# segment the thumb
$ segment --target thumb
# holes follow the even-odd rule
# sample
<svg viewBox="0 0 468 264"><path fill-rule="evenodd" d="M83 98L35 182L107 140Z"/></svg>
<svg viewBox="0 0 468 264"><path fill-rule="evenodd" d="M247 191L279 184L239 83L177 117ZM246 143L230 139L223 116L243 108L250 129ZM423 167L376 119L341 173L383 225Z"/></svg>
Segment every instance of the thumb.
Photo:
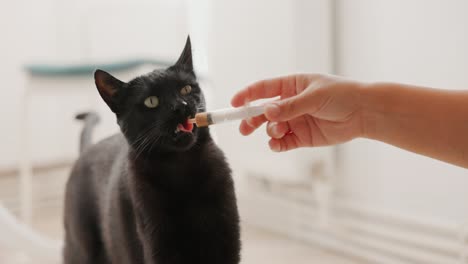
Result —
<svg viewBox="0 0 468 264"><path fill-rule="evenodd" d="M308 105L304 97L305 96L297 95L296 96L268 104L265 107L265 115L268 120L275 121L287 121L302 115L308 112Z"/></svg>

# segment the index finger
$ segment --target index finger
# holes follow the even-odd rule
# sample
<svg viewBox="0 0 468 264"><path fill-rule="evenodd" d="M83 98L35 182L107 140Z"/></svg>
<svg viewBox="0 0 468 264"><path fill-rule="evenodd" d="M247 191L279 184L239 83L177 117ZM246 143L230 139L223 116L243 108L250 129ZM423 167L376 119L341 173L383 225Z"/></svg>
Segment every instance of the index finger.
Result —
<svg viewBox="0 0 468 264"><path fill-rule="evenodd" d="M237 107L244 105L246 101L247 102L265 98L270 98L278 96L282 94L285 89L295 89L295 76L286 76L284 77L279 77L271 79L262 80L254 83L250 85L238 92L234 95L231 101L232 106Z"/></svg>

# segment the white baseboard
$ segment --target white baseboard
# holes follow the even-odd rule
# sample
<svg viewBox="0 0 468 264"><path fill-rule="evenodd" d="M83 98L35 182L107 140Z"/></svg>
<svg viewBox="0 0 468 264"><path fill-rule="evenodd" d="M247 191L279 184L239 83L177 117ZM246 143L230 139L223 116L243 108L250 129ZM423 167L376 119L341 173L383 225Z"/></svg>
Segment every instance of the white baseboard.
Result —
<svg viewBox="0 0 468 264"><path fill-rule="evenodd" d="M461 225L450 223L431 222L426 219L422 219L357 204L338 198L331 199L328 203L328 207L325 214L313 191L275 188L262 189L260 185L249 184L248 190L239 195L239 206L244 221L285 235L302 241L312 243L340 253L356 257L371 263L388 263L463 264L468 263L465 255L466 247L466 235Z"/></svg>

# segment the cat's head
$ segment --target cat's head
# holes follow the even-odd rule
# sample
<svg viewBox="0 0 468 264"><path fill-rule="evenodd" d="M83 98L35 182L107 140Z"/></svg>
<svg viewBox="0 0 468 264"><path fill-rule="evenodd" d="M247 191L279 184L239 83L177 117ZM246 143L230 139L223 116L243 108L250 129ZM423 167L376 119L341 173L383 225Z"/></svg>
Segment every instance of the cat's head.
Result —
<svg viewBox="0 0 468 264"><path fill-rule="evenodd" d="M126 83L121 81L104 71L98 69L94 75L97 88L102 98L116 115L119 126L135 153L144 155L160 151L185 151L189 149L195 144L201 133L208 133L203 129L198 128L187 122L189 118L193 118L197 112L205 111L205 103L203 95L196 78L193 67L190 38L188 38L185 47L176 63L167 69L157 70L136 78Z"/></svg>

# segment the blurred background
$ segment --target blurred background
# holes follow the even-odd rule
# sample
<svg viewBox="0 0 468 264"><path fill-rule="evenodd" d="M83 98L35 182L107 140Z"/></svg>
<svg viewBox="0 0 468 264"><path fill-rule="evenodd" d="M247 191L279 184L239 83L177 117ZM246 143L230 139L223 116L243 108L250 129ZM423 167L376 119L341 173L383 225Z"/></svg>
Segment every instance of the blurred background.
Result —
<svg viewBox="0 0 468 264"><path fill-rule="evenodd" d="M0 263L39 263L59 263L59 249L63 233L62 216L64 186L71 166L77 155L81 125L72 118L78 111L97 110L102 118L94 138L98 140L118 131L114 117L96 91L92 76L93 69L101 67L124 80L174 62L183 48L187 34L191 36L195 65L208 98L208 109L229 107L230 98L237 90L258 79L299 72L319 72L337 74L364 81L389 81L410 83L448 89L468 89L468 36L466 31L468 2L461 0L255 0L222 1L208 0L93 0L51 0L29 1L4 2L0 11L0 30L2 37L0 48L0 121ZM233 170L242 221L243 263L467 263L468 211L468 174L466 170L373 141L361 139L335 147L306 149L279 155L268 150L266 133L261 129L251 137L242 137L234 123L216 126L213 130L217 141L226 154Z"/></svg>

